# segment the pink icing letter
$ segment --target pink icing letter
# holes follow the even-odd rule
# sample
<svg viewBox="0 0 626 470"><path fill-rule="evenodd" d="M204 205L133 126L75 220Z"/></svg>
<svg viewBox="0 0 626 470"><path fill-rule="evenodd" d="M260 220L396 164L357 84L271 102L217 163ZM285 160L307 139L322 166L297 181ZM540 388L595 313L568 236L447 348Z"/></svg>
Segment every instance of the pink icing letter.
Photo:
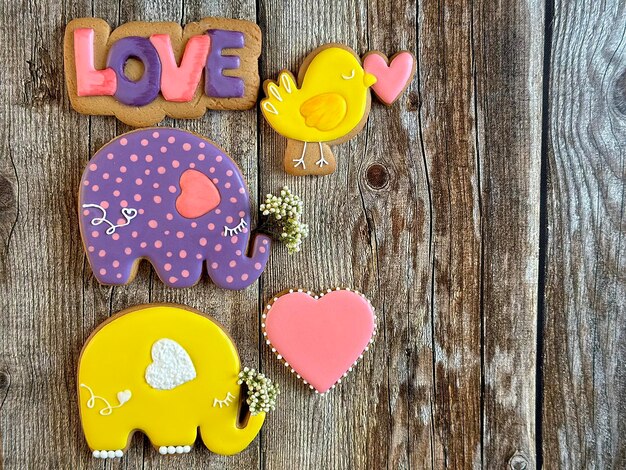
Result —
<svg viewBox="0 0 626 470"><path fill-rule="evenodd" d="M114 95L117 87L117 79L115 73L110 67L103 70L96 70L94 66L94 30L89 28L81 28L74 30L74 49L76 73L77 93L78 96L91 96Z"/></svg>
<svg viewBox="0 0 626 470"><path fill-rule="evenodd" d="M161 78L161 92L165 100L173 102L186 102L191 101L196 91L210 48L210 39L208 35L199 35L191 37L187 43L181 61L181 66L177 66L169 34L157 34L150 37L150 41L157 51L160 58L162 67Z"/></svg>

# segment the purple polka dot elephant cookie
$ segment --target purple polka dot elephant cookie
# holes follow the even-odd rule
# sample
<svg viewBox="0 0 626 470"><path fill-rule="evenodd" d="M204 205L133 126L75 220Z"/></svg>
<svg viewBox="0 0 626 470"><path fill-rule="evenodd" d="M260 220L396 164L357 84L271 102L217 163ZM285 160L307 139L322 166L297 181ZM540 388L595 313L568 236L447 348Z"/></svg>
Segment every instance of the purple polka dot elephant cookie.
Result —
<svg viewBox="0 0 626 470"><path fill-rule="evenodd" d="M258 279L265 267L270 251L270 238L260 234L252 237L252 248L248 250L250 238L250 210L248 189L239 168L225 152L210 141L189 132L168 128L152 128L133 131L114 139L98 151L89 163L82 177L79 199L80 230L90 264L98 282L109 285L123 285L133 280L140 259L148 259L164 283L172 287L190 287L199 280L204 262L212 282L225 289L243 289Z"/></svg>

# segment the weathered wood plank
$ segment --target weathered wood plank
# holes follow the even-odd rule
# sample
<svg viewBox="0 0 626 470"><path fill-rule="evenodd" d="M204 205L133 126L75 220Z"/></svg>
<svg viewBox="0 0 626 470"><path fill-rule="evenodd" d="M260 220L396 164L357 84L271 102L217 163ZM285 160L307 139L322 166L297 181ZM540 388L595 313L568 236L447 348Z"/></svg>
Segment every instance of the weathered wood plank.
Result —
<svg viewBox="0 0 626 470"><path fill-rule="evenodd" d="M482 279L481 286L483 349L483 465L489 468L536 468L535 429L536 395L537 296L538 274L542 97L544 2L536 0L519 1L508 0L503 2L479 1L474 8L474 39L477 131L479 176L479 209L481 214L482 252Z"/></svg>
<svg viewBox="0 0 626 470"><path fill-rule="evenodd" d="M430 417L431 363L428 306L428 198L420 153L412 155L411 148L419 148L415 96L416 84L412 84L410 93L389 110L375 103L366 129L352 141L335 148L338 162L337 172L327 177L299 178L288 176L282 170L282 157L285 141L263 123L260 169L261 194L277 190L286 183L305 199L305 217L311 224L311 236L302 253L289 256L281 246L276 249L270 262L262 289L263 300L287 286L305 287L314 290L341 285L357 288L369 296L378 310L380 333L364 359L340 386L324 397L313 394L277 361L266 346L262 350L265 368L280 381L283 392L274 418L282 432L267 431L264 443L265 468L410 468L423 468L431 464L431 426ZM271 38L264 49L263 73L265 77L275 77L281 68L296 70L307 53L321 44L333 41L349 45L361 53L378 48L392 52L403 47L415 51L415 7L408 2L402 5L391 2L336 2L299 4L271 1L262 3L260 22ZM393 8L398 10L394 21L387 13Z"/></svg>
<svg viewBox="0 0 626 470"><path fill-rule="evenodd" d="M546 468L626 468L626 452L623 438L626 433L626 351L624 340L626 336L626 226L624 221L626 137L626 10L623 2L593 2L586 5L576 2L556 1L554 9L549 105L548 197L547 201L548 239L546 262L544 369L543 456Z"/></svg>

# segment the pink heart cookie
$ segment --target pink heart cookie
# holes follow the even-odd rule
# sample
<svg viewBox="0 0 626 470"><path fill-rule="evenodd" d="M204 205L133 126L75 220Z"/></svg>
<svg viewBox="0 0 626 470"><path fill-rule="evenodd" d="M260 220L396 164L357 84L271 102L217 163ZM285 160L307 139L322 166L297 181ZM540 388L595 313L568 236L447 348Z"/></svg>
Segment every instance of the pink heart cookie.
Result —
<svg viewBox="0 0 626 470"><path fill-rule="evenodd" d="M410 82L415 71L415 58L410 52L404 51L398 53L392 57L390 61L383 55L377 52L368 53L363 59L363 67L365 71L372 74L377 78L377 82L372 86L372 89L379 99L387 105L391 105L401 94Z"/></svg>
<svg viewBox="0 0 626 470"><path fill-rule="evenodd" d="M362 294L346 289L329 290L315 297L309 292L291 290L287 293L277 297L267 307L263 315L263 330L267 341L277 356L315 390L320 393L326 392L351 370L373 339L376 329L374 310L370 303Z"/></svg>

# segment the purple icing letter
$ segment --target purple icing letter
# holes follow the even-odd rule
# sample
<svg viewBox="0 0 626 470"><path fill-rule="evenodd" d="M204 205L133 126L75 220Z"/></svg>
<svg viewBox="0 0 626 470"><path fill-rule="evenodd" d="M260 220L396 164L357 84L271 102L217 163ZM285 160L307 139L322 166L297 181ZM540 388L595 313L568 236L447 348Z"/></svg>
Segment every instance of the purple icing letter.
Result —
<svg viewBox="0 0 626 470"><path fill-rule="evenodd" d="M160 90L161 65L158 53L147 38L131 36L119 39L110 49L107 60L107 67L112 68L117 76L117 89L114 95L117 100L124 104L131 106L143 106L149 104L157 98ZM141 61L144 67L144 72L141 78L136 81L129 79L124 72L125 65L129 58L135 58Z"/></svg>
<svg viewBox="0 0 626 470"><path fill-rule="evenodd" d="M206 70L205 93L208 97L225 98L239 98L244 96L244 81L240 78L223 75L223 71L227 69L237 69L240 65L240 58L237 56L221 55L224 49L240 49L244 47L244 34L237 31L220 30L216 29L207 31L211 38L211 48L207 60Z"/></svg>

